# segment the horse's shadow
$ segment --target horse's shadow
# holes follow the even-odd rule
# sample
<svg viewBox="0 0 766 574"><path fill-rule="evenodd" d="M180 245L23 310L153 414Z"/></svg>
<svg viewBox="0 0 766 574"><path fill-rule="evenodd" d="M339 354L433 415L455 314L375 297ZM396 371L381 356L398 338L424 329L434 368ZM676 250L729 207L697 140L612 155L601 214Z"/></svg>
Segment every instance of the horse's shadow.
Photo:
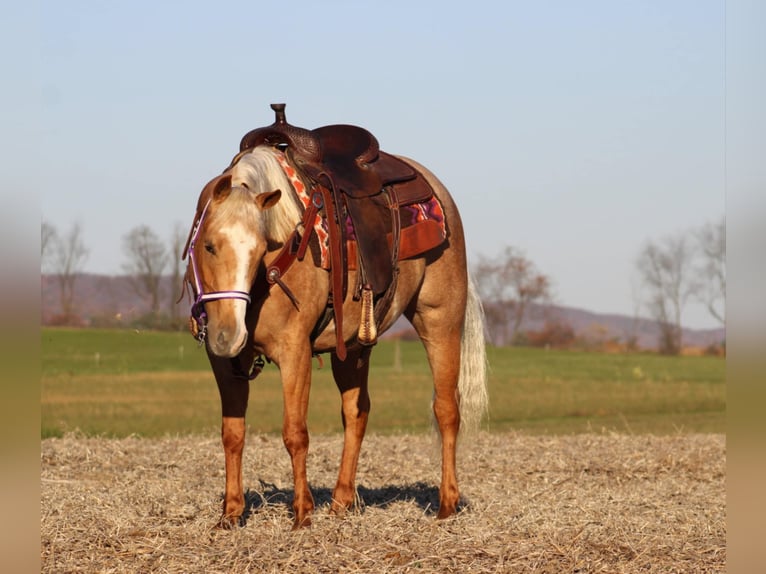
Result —
<svg viewBox="0 0 766 574"><path fill-rule="evenodd" d="M389 485L377 488L370 488L362 486L357 486L357 500L354 507L363 513L365 508L371 507L384 509L401 502L414 503L427 515L434 515L438 512L439 500L439 488L422 482L416 482L411 484L401 485ZM249 488L245 493L245 510L241 518L241 525L245 524L252 514L269 506L284 506L292 510L293 489L280 488L273 484L260 480L260 489L254 490ZM332 489L325 487L312 488L312 494L317 508L332 505ZM458 512L467 505L461 497L458 507Z"/></svg>

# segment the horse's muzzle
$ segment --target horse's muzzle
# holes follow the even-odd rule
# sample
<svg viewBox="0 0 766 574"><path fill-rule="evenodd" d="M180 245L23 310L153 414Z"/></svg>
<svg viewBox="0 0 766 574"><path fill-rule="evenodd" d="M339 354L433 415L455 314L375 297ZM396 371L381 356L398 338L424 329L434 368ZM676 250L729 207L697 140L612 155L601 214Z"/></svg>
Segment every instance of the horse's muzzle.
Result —
<svg viewBox="0 0 766 574"><path fill-rule="evenodd" d="M224 357L228 358L235 357L240 353L245 346L245 342L247 339L247 331L237 334L233 337L229 337L225 331L218 331L218 334L213 337L208 337L208 345L213 353L219 357Z"/></svg>
<svg viewBox="0 0 766 574"><path fill-rule="evenodd" d="M232 330L224 329L208 329L208 345L211 352L217 356L225 358L231 358L237 356L245 346L247 338L247 330L243 327Z"/></svg>

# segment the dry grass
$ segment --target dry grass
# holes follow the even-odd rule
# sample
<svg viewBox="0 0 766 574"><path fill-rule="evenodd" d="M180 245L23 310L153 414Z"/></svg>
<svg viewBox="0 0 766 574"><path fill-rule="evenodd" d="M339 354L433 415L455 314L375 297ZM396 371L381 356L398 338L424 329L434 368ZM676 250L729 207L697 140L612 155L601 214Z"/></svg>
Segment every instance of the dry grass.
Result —
<svg viewBox="0 0 766 574"><path fill-rule="evenodd" d="M41 558L43 572L380 572L611 572L725 572L725 439L722 435L631 436L607 434L547 437L512 434L480 434L462 447L460 465L464 507L456 518L438 523L431 514L437 501L438 469L430 436L367 437L359 465L359 508L340 520L327 512L342 445L340 436L313 436L308 470L318 508L312 528L293 534L289 514L292 484L288 457L278 436L249 436L244 477L250 511L245 526L237 531L210 530L219 515L223 485L223 459L218 437L107 440L71 436L42 442Z"/></svg>

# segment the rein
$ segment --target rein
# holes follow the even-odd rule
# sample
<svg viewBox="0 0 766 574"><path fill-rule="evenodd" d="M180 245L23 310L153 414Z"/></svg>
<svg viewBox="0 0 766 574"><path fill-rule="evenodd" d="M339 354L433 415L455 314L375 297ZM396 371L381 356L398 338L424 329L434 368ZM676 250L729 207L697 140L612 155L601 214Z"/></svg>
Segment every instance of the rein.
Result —
<svg viewBox="0 0 766 574"><path fill-rule="evenodd" d="M189 243L188 252L193 282L187 278L187 282L191 285L196 298L191 308L192 325L192 334L201 346L204 342L207 334L207 316L204 306L205 302L227 299L239 299L251 303L250 293L236 290L204 292L201 280L198 271L194 250L197 238L211 200L210 198L205 205L192 231Z"/></svg>

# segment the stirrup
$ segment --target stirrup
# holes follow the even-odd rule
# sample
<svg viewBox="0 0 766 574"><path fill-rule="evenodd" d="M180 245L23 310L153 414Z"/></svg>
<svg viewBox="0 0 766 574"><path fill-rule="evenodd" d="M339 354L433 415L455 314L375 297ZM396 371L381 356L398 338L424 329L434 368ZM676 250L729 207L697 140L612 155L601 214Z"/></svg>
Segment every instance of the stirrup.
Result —
<svg viewBox="0 0 766 574"><path fill-rule="evenodd" d="M377 328L374 313L373 291L370 285L367 284L362 287L361 302L361 315L360 324L358 332L358 340L360 344L367 346L375 345L377 341Z"/></svg>

